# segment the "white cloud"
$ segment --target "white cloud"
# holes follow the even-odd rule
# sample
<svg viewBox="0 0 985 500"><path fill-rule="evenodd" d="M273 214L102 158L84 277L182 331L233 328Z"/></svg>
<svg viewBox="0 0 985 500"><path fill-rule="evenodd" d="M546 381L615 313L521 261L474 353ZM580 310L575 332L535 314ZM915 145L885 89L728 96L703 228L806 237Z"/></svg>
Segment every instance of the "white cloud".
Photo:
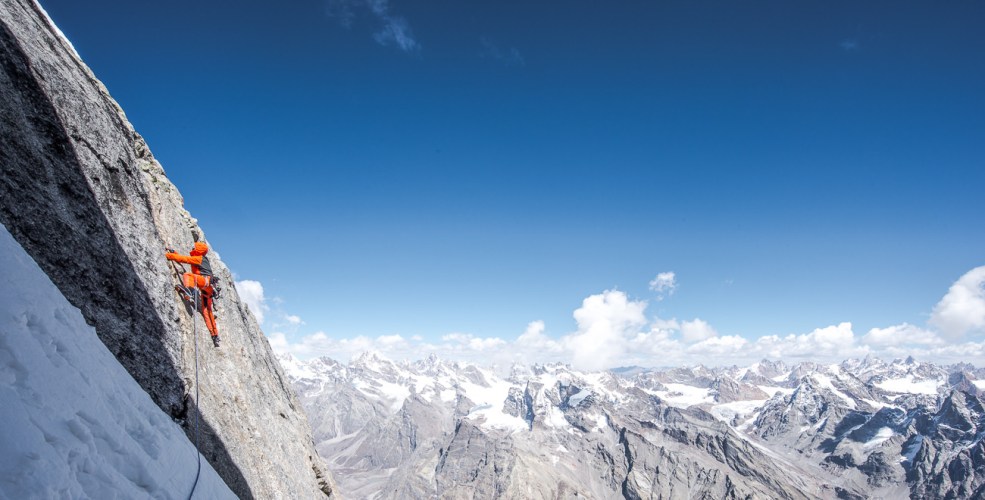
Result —
<svg viewBox="0 0 985 500"><path fill-rule="evenodd" d="M646 302L630 300L624 292L611 290L584 299L581 307L575 311L573 315L578 325L578 331L564 339L564 344L571 352L572 363L579 368L591 370L600 369L618 365L624 356L627 344L647 322L644 313Z"/></svg>
<svg viewBox="0 0 985 500"><path fill-rule="evenodd" d="M467 342L471 335L462 333L451 333L449 334L443 335L441 339L446 342L458 342L460 343Z"/></svg>
<svg viewBox="0 0 985 500"><path fill-rule="evenodd" d="M529 350L558 352L562 350L561 344L544 334L546 327L544 321L538 320L529 323L524 332L517 338L516 343L520 346Z"/></svg>
<svg viewBox="0 0 985 500"><path fill-rule="evenodd" d="M669 320L665 320L658 317L653 319L651 323L652 328L657 329L669 331L675 331L680 329L680 325L676 318L673 318Z"/></svg>
<svg viewBox="0 0 985 500"><path fill-rule="evenodd" d="M544 321L538 320L529 323L524 331L515 341L504 346L504 350L509 351L507 357L513 362L519 362L528 364L537 363L542 363L550 361L569 360L564 346L558 341L545 334L546 327Z"/></svg>
<svg viewBox="0 0 985 500"><path fill-rule="evenodd" d="M680 323L680 329L682 338L685 342L690 343L698 342L718 336L718 332L705 321L697 318L691 321L684 321Z"/></svg>
<svg viewBox="0 0 985 500"><path fill-rule="evenodd" d="M935 307L929 329L905 323L881 328L872 328L863 336L856 336L849 321L814 329L808 333L751 337L720 333L703 319L682 320L645 317L647 301L630 299L623 291L611 290L587 297L573 313L578 328L566 335L550 336L544 321L532 321L512 340L494 336L482 337L467 333L450 333L435 341L418 336L384 335L376 337L333 338L321 332L301 337L290 337L278 332L270 337L271 346L280 351L290 352L302 358L317 355L346 359L365 351L375 351L395 360L422 359L432 352L446 359L507 366L513 362L529 363L563 361L583 370L596 370L628 365L663 366L700 363L711 365L750 363L765 358L832 362L871 354L888 359L911 355L922 360L948 362L982 360L985 356L985 342L949 342L940 334L946 330L958 336L985 329L985 292L982 288L985 277L985 267L979 267L962 276ZM245 301L254 300L263 305L262 287L257 282L237 282L256 284L240 292Z"/></svg>
<svg viewBox="0 0 985 500"><path fill-rule="evenodd" d="M514 362L529 364L559 361L570 363L577 369L594 370L633 365L654 367L701 363L708 365L728 365L754 362L764 358L832 362L871 354L888 359L912 355L922 360L971 361L985 358L985 343L944 344L927 341L918 336L924 331L907 324L872 330L861 339L855 336L851 323L846 322L816 329L808 333L782 336L770 335L750 339L737 335L714 335L694 343L686 343L679 339L680 330L665 327L686 323L658 319L648 324L640 323L636 314L643 304L630 300L622 301L621 292L610 292L600 301L591 297L581 309L588 316L579 331L555 339L545 334L545 324L541 321L530 322L524 332L511 341L496 337L480 337L465 333L449 333L435 343L418 336L387 335L337 338L322 332L290 339L284 333L274 333L268 339L276 352L289 352L302 359L325 355L343 361L368 351L377 352L393 360L417 360L433 353L444 359L507 367Z"/></svg>
<svg viewBox="0 0 985 500"><path fill-rule="evenodd" d="M796 335L792 334L784 337L774 335L761 337L755 342L755 352L774 358L785 358L836 359L862 355L869 352L856 346L854 333L850 322L843 323L822 328L818 328L807 334Z"/></svg>
<svg viewBox="0 0 985 500"><path fill-rule="evenodd" d="M648 325L644 313L646 302L630 300L625 293L618 291L608 291L586 298L574 314L578 327L577 331L556 340L545 334L546 327L543 321L532 321L513 342L497 337L480 337L468 333L454 332L443 335L436 344L417 336L408 338L398 335L386 335L375 337L333 338L322 332L296 338L292 341L283 332L270 335L270 345L279 352L288 352L302 359L314 356L328 356L340 359L350 358L364 351L379 352L392 359L403 360L422 359L433 352L443 358L507 366L516 361L527 363L557 361L571 362L579 368L591 370L626 364L628 360L643 360L637 354L630 355L632 344L667 342L667 333L656 330L640 339L640 332Z"/></svg>
<svg viewBox="0 0 985 500"><path fill-rule="evenodd" d="M442 336L442 340L451 344L477 351L485 351L507 344L504 340L494 337L485 338L477 337L471 334L461 333L453 333Z"/></svg>
<svg viewBox="0 0 985 500"><path fill-rule="evenodd" d="M383 345L388 346L392 346L400 344L406 343L406 341L402 336L398 334L392 335L385 335L377 337L376 341Z"/></svg>
<svg viewBox="0 0 985 500"><path fill-rule="evenodd" d="M294 325L300 325L304 323L299 316L295 315L287 315L286 314L285 319L289 324Z"/></svg>
<svg viewBox="0 0 985 500"><path fill-rule="evenodd" d="M651 324L651 330L637 333L628 346L628 350L621 365L628 365L632 364L648 366L659 365L665 365L682 360L679 354L683 353L683 345L679 340L673 337L677 329L664 328Z"/></svg>
<svg viewBox="0 0 985 500"><path fill-rule="evenodd" d="M710 337L695 344L688 347L687 352L695 354L703 354L728 355L740 353L746 346L748 342L745 338L733 335L733 336Z"/></svg>
<svg viewBox="0 0 985 500"><path fill-rule="evenodd" d="M240 281L235 281L234 285L240 298L248 307L256 319L258 323L263 324L265 312L269 310L264 294L263 286L260 282L252 280L242 280Z"/></svg>
<svg viewBox="0 0 985 500"><path fill-rule="evenodd" d="M484 351L494 349L494 348L506 345L506 341L502 340L503 339L492 337L494 338L471 338L468 344L470 349L478 351Z"/></svg>
<svg viewBox="0 0 985 500"><path fill-rule="evenodd" d="M277 353L290 353L294 350L294 346L291 344L283 333L276 332L267 336L268 341L272 349Z"/></svg>
<svg viewBox="0 0 985 500"><path fill-rule="evenodd" d="M928 345L941 344L942 340L934 333L907 323L883 328L872 328L862 339L865 344L878 347L885 346L920 345Z"/></svg>
<svg viewBox="0 0 985 500"><path fill-rule="evenodd" d="M649 282L649 289L657 293L657 300L660 301L672 295L677 287L676 277L674 272L662 272Z"/></svg>
<svg viewBox="0 0 985 500"><path fill-rule="evenodd" d="M390 359L399 360L412 360L423 359L429 354L434 353L445 359L469 361L486 364L492 363L509 364L511 351L505 348L511 343L496 337L478 337L472 334L456 333L445 335L439 343L431 343L416 335L408 338L398 334L382 335L376 337L362 336L347 338L332 337L322 331L292 339L282 332L275 332L267 337L272 348L278 353L289 353L301 359L326 356L341 360L351 359L364 352L376 352Z"/></svg>
<svg viewBox="0 0 985 500"><path fill-rule="evenodd" d="M970 333L980 333L985 331L985 265L973 269L962 276L950 287L947 293L934 308L929 322L931 326L936 327L942 335L951 340L958 340Z"/></svg>
<svg viewBox="0 0 985 500"><path fill-rule="evenodd" d="M545 323L541 320L539 320L530 322L522 335L518 338L518 342L533 342L545 337L543 332L547 329Z"/></svg>

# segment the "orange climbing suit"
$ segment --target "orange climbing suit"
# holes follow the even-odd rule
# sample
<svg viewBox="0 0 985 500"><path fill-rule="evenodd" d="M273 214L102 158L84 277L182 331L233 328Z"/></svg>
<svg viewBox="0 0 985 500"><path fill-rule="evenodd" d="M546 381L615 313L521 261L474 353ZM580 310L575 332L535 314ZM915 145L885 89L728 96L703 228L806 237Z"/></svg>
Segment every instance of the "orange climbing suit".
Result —
<svg viewBox="0 0 985 500"><path fill-rule="evenodd" d="M191 265L191 272L182 274L182 284L187 289L198 288L201 292L201 299L200 310L208 330L213 337L218 335L213 308L213 300L214 290L211 284L211 276L207 276L200 273L200 268L204 255L208 253L208 245L203 242L196 242L189 256L171 252L165 253L166 259Z"/></svg>

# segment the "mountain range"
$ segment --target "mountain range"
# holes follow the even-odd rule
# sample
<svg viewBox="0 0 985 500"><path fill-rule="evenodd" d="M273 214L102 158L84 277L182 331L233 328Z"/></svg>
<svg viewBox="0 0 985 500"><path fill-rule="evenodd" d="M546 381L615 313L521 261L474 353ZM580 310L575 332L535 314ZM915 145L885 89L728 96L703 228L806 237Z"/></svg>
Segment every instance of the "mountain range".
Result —
<svg viewBox="0 0 985 500"><path fill-rule="evenodd" d="M943 366L907 358L887 362L872 357L829 364L764 360L747 367L624 368L600 372L580 372L565 364L515 365L506 370L441 360L434 356L415 362L395 362L368 352L345 364L326 357L302 361L288 355L278 356L310 419L317 450L335 473L343 496L365 498L976 498L985 494L985 416L981 388L985 388L985 370L965 364Z"/></svg>

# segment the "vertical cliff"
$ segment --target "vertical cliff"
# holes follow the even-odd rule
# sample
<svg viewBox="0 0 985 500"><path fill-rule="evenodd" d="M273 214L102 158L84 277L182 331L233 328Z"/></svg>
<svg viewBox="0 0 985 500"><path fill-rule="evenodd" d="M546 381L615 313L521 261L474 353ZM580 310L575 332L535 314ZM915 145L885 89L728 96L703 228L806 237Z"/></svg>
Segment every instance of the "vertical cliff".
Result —
<svg viewBox="0 0 985 500"><path fill-rule="evenodd" d="M159 407L191 432L190 424L197 411L203 424L201 451L222 478L242 498L315 498L331 495L334 485L312 445L311 431L299 404L256 321L236 294L231 274L216 253L209 254L215 273L226 286L216 306L223 346L213 349L199 317L174 292L175 274L162 255L167 245L186 252L194 241L207 238L184 207L181 196L123 112L34 0L0 0L0 220L74 306L78 307L103 342ZM193 319L198 322L200 400L196 403L189 395L195 392ZM209 242L214 249L221 250L221 242Z"/></svg>

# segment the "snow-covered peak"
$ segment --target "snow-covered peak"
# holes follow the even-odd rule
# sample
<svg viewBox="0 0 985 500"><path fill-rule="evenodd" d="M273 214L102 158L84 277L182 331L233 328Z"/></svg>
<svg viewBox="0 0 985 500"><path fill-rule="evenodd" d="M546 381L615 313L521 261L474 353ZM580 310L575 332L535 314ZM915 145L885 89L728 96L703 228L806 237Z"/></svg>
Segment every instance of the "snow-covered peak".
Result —
<svg viewBox="0 0 985 500"><path fill-rule="evenodd" d="M377 351L366 351L355 357L350 363L351 366L357 366L370 369L377 370L388 364L392 364L392 362Z"/></svg>
<svg viewBox="0 0 985 500"><path fill-rule="evenodd" d="M302 361L288 353L284 353L276 356L276 358L287 375L295 380L316 381L328 378L339 376L339 372L345 369L342 365L330 358L324 357L316 358L306 361Z"/></svg>
<svg viewBox="0 0 985 500"><path fill-rule="evenodd" d="M290 376L296 378L312 378L314 375L306 365L289 353L277 354L276 358L286 373Z"/></svg>
<svg viewBox="0 0 985 500"><path fill-rule="evenodd" d="M884 370L887 365L886 362L879 358L870 354L861 360L856 358L845 360L840 366L845 370L858 375L870 372Z"/></svg>
<svg viewBox="0 0 985 500"><path fill-rule="evenodd" d="M425 374L436 375L447 369L441 359L436 354L431 353L424 359L412 363L412 366L420 373Z"/></svg>
<svg viewBox="0 0 985 500"><path fill-rule="evenodd" d="M550 362L552 363L535 364L530 368L534 375L549 374L556 374L560 372L569 372L572 370L570 365L559 362Z"/></svg>

